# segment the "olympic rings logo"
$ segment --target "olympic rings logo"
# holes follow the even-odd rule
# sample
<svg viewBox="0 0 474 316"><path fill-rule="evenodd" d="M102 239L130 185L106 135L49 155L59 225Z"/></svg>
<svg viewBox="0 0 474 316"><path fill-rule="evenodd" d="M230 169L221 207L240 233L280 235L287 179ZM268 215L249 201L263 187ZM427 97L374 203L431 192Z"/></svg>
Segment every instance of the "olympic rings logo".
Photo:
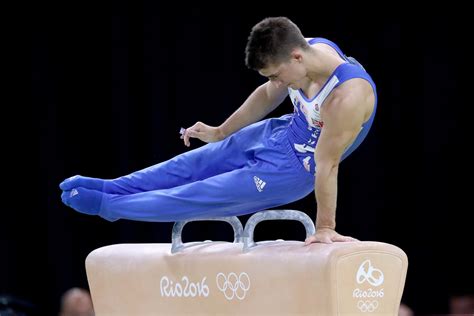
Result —
<svg viewBox="0 0 474 316"><path fill-rule="evenodd" d="M364 301L360 300L359 302L358 300L357 306L361 312L372 312L378 307L378 303L376 300L370 301Z"/></svg>
<svg viewBox="0 0 474 316"><path fill-rule="evenodd" d="M365 260L360 266L357 273L356 278L357 283L361 284L366 281L373 286L378 286L382 284L384 280L384 275L382 271L373 267L371 264L370 260Z"/></svg>
<svg viewBox="0 0 474 316"><path fill-rule="evenodd" d="M225 274L221 273L217 274L216 280L217 286L220 291L223 292L227 300L231 300L235 297L242 301L245 297L247 292L250 288L250 279L246 272L242 272L238 277L237 274L232 272L226 276Z"/></svg>

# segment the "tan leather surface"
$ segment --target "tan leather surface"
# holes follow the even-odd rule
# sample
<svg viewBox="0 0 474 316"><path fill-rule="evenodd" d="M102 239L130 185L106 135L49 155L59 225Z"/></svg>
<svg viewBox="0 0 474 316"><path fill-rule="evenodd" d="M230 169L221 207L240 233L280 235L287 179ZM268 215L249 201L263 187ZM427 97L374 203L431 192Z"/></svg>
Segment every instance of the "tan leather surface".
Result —
<svg viewBox="0 0 474 316"><path fill-rule="evenodd" d="M407 271L407 257L401 249L389 244L377 242L359 242L305 245L298 241L269 241L259 243L247 253L242 253L242 245L225 242L189 243L181 253L171 254L169 244L119 244L99 248L90 253L86 260L86 269L96 315L294 315L397 315Z"/></svg>

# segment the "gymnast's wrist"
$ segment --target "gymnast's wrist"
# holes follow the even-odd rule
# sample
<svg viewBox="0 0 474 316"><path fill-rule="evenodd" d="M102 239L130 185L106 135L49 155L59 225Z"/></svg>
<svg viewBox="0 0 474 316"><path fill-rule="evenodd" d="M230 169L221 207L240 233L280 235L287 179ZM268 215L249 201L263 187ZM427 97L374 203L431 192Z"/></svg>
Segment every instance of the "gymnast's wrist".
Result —
<svg viewBox="0 0 474 316"><path fill-rule="evenodd" d="M219 141L225 139L227 136L224 130L221 125L217 127L217 137Z"/></svg>
<svg viewBox="0 0 474 316"><path fill-rule="evenodd" d="M315 222L315 226L316 230L325 229L335 230L336 225L335 221L329 220L324 221L322 220L318 220L318 218Z"/></svg>
<svg viewBox="0 0 474 316"><path fill-rule="evenodd" d="M330 215L323 212L319 209L318 208L315 223L315 228L318 229L328 229L335 230L336 226L336 223L335 216Z"/></svg>

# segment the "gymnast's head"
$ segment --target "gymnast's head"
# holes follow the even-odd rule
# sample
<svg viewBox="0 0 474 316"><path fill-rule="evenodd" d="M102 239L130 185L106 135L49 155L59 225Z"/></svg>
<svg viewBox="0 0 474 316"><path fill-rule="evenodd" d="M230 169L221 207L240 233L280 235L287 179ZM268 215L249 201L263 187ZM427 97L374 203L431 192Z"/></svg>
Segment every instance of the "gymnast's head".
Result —
<svg viewBox="0 0 474 316"><path fill-rule="evenodd" d="M248 68L258 71L262 75L279 84L290 86L305 77L307 72L302 61L304 56L311 50L309 45L296 24L286 17L268 17L256 24L252 29L248 39L245 51L245 61Z"/></svg>

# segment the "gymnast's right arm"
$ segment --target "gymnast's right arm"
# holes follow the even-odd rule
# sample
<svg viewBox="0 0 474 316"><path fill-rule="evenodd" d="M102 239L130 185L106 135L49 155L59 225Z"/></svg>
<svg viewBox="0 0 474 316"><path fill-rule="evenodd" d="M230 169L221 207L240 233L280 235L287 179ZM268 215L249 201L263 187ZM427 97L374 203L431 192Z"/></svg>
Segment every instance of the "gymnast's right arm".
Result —
<svg viewBox="0 0 474 316"><path fill-rule="evenodd" d="M186 146L190 146L189 138L197 138L205 142L215 142L224 139L230 135L244 127L256 122L263 118L281 104L288 94L287 86L278 86L269 81L257 88L235 112L223 123L217 127L209 126L199 121L191 127L186 129L182 137Z"/></svg>

